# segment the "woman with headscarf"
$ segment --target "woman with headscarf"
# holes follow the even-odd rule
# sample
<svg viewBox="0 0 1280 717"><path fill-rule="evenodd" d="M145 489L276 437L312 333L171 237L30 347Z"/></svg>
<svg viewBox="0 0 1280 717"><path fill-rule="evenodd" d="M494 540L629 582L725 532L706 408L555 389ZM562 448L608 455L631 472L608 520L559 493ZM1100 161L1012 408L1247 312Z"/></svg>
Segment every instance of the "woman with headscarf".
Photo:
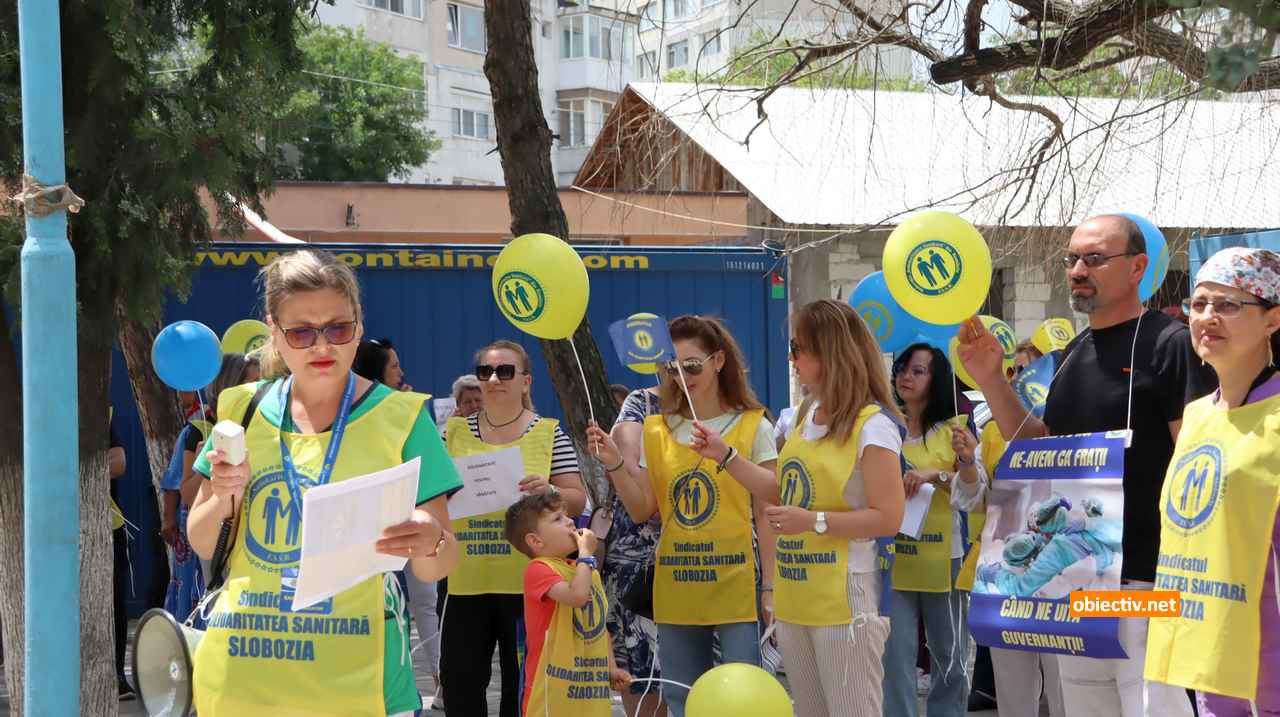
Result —
<svg viewBox="0 0 1280 717"><path fill-rule="evenodd" d="M1280 253L1234 246L1216 253L1197 272L1193 295L1186 303L1194 349L1218 374L1220 390L1187 405L1160 499L1161 539L1155 588L1182 592L1180 617L1151 618L1145 666L1145 679L1197 690L1200 717L1243 717L1247 715L1280 715L1280 376L1275 359L1280 350Z"/></svg>

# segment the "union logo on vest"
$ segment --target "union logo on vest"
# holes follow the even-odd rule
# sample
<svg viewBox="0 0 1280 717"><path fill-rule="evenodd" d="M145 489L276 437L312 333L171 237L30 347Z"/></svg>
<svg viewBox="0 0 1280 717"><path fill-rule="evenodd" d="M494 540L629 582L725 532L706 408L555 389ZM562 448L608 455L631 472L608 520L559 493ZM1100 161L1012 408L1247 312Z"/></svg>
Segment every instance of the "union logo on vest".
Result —
<svg viewBox="0 0 1280 717"><path fill-rule="evenodd" d="M505 316L514 322L526 323L536 320L542 313L545 307L545 296L541 285L530 275L514 270L503 275L498 284L499 306Z"/></svg>
<svg viewBox="0 0 1280 717"><path fill-rule="evenodd" d="M278 571L281 566L296 563L300 558L300 533L302 518L302 506L299 498L292 497L283 473L277 470L254 478L247 499L247 514L242 517L247 526L245 533L245 544L251 557L263 562L258 567L265 570ZM300 476L305 485L311 485L313 478Z"/></svg>
<svg viewBox="0 0 1280 717"><path fill-rule="evenodd" d="M590 599L583 607L573 609L573 622L576 633L586 642L593 642L601 636L605 623L606 612L605 599L603 593L593 585Z"/></svg>
<svg viewBox="0 0 1280 717"><path fill-rule="evenodd" d="M714 514L718 497L714 483L706 473L699 469L695 469L679 476L672 484L671 495L675 518L685 528L696 528L709 520Z"/></svg>
<svg viewBox="0 0 1280 717"><path fill-rule="evenodd" d="M811 507L813 500L813 486L807 468L801 460L792 457L784 463L781 472L781 500L783 505L796 506L807 510Z"/></svg>
<svg viewBox="0 0 1280 717"><path fill-rule="evenodd" d="M1171 475L1165 513L1175 528L1186 534L1198 532L1210 519L1221 501L1223 465L1223 456L1220 446L1207 442L1181 458L1176 465Z"/></svg>
<svg viewBox="0 0 1280 717"><path fill-rule="evenodd" d="M906 260L906 275L909 283L913 289L925 295L936 296L946 293L957 285L963 272L963 264L959 252L948 243L936 240L929 240L921 243L911 251Z"/></svg>

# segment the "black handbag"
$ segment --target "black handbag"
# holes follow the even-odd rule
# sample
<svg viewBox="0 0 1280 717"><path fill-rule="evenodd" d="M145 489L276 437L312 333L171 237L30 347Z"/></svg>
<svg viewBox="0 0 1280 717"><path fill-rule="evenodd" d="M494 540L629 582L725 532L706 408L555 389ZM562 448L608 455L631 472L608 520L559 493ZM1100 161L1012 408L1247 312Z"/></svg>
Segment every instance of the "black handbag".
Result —
<svg viewBox="0 0 1280 717"><path fill-rule="evenodd" d="M654 566L651 560L644 566L620 599L623 606L634 614L653 620Z"/></svg>

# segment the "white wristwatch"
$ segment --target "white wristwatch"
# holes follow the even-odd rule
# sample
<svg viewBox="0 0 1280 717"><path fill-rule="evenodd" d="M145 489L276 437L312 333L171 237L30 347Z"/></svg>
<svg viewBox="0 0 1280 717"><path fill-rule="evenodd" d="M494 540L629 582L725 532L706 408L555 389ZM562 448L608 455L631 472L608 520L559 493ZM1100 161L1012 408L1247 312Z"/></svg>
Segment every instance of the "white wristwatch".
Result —
<svg viewBox="0 0 1280 717"><path fill-rule="evenodd" d="M825 534L828 530L828 525L826 521L826 516L825 512L817 512L814 530L819 535Z"/></svg>

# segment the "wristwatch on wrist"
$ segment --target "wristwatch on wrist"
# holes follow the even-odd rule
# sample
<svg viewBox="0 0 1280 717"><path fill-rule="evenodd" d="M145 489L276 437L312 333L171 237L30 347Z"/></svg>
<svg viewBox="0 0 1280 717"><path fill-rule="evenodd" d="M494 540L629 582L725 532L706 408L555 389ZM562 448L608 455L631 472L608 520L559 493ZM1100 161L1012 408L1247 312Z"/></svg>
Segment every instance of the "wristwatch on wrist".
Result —
<svg viewBox="0 0 1280 717"><path fill-rule="evenodd" d="M937 479L940 485L945 485L950 481L951 475L944 471L939 471Z"/></svg>
<svg viewBox="0 0 1280 717"><path fill-rule="evenodd" d="M578 563L588 565L593 570L598 570L598 566L596 558L593 556L580 556L577 560Z"/></svg>
<svg viewBox="0 0 1280 717"><path fill-rule="evenodd" d="M821 535L827 533L828 529L825 512L816 512L816 519L814 529L815 533Z"/></svg>

